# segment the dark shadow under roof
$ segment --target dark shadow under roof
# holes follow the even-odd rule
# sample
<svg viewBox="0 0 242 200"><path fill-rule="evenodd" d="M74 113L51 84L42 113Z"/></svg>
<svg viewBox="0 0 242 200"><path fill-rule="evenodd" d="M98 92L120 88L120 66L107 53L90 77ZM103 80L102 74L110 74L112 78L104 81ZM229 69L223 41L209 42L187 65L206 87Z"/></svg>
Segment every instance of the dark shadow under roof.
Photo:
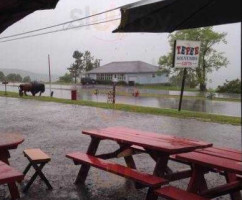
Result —
<svg viewBox="0 0 242 200"><path fill-rule="evenodd" d="M53 9L55 8L59 0L0 0L0 34L10 26L23 18L28 15L38 10Z"/></svg>

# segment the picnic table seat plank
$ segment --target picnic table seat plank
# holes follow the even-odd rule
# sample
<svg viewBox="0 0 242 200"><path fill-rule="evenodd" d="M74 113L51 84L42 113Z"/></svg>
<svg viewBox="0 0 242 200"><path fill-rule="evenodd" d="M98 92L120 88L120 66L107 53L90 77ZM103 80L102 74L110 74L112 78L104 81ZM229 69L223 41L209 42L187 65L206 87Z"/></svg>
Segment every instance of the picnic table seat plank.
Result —
<svg viewBox="0 0 242 200"><path fill-rule="evenodd" d="M28 149L24 150L24 155L33 162L37 162L39 163L43 162L47 162L51 160L51 158L45 153L39 149Z"/></svg>
<svg viewBox="0 0 242 200"><path fill-rule="evenodd" d="M170 154L179 153L190 151L198 148L202 148L210 146L212 146L212 144L203 142L199 143L198 141L193 141L188 139L178 138L161 134L150 133L141 131L137 131L130 129L118 127L113 127L111 128L102 129L96 130L84 130L82 133L102 139L109 139L114 140L121 143L125 141L126 144L136 145L140 146L144 148L151 149L159 151L164 151Z"/></svg>
<svg viewBox="0 0 242 200"><path fill-rule="evenodd" d="M154 191L156 195L160 196L167 199L168 200L209 200L209 199L202 197L192 193L187 192L178 188L171 186L168 186L161 188Z"/></svg>
<svg viewBox="0 0 242 200"><path fill-rule="evenodd" d="M4 184L14 182L20 182L24 179L24 175L18 171L3 162L0 161L0 184Z"/></svg>
<svg viewBox="0 0 242 200"><path fill-rule="evenodd" d="M79 152L75 152L73 153L67 154L66 157L71 159L75 162L78 162L84 164L90 165L97 168L110 172L123 177L129 178L137 182L139 182L147 186L152 187L159 187L163 184L167 184L168 182L167 180L148 174L140 172L134 169L129 168L121 165L104 160L93 156L91 156L85 153Z"/></svg>
<svg viewBox="0 0 242 200"><path fill-rule="evenodd" d="M204 167L215 168L219 170L224 170L227 172L229 172L239 174L241 175L242 173L242 162L232 160L224 158L218 157L212 155L199 153L197 152L190 152L188 153L177 154L175 158L179 159L196 164L204 166Z"/></svg>
<svg viewBox="0 0 242 200"><path fill-rule="evenodd" d="M242 162L242 153L240 152L233 152L227 149L223 149L214 147L210 147L208 148L196 150L196 152L212 155L223 158L225 158L237 161Z"/></svg>

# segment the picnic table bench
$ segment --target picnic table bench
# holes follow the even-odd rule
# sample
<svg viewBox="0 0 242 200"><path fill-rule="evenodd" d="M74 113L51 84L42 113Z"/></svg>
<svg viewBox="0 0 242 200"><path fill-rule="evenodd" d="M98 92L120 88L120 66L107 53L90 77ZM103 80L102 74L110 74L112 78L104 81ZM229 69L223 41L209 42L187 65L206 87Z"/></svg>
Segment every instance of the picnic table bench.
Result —
<svg viewBox="0 0 242 200"><path fill-rule="evenodd" d="M212 147L200 150L196 150L193 152L178 154L174 157L178 160L184 161L191 164L193 169L192 176L188 186L187 191L202 195L209 198L213 198L227 194L230 194L232 200L242 200L240 191L242 188L242 181L240 177L242 174L242 153L236 150L222 148L216 147ZM206 171L218 172L226 177L227 184L216 186L212 189L208 189L206 181L204 175Z"/></svg>
<svg viewBox="0 0 242 200"><path fill-rule="evenodd" d="M170 154L171 155L193 151L194 150L212 146L212 144L206 142L180 138L173 136L153 133L131 129L124 127L110 127L110 128L91 130L85 130L81 133L91 136L91 141L86 154L78 152L67 154L67 157L72 159L75 164L82 164L76 180L76 184L84 184L89 170L91 166L117 174L148 186L149 188L146 198L148 200L156 200L158 196L162 196L162 191L155 190L162 185L167 184L168 181L163 178L165 174ZM136 165L131 154L125 154L130 151L134 145L135 145L145 150L143 151L152 157L156 163L154 170L152 175L147 174L137 171ZM119 144L120 148L113 152L99 155L96 155L97 150L101 140L111 140L116 142ZM186 200L191 200L199 196L170 186L171 190L176 191L180 199L175 196L170 195L169 199L176 200L184 200L186 195ZM106 161L106 159L121 157L123 154L127 167ZM196 199L204 200L207 198L200 197Z"/></svg>
<svg viewBox="0 0 242 200"><path fill-rule="evenodd" d="M17 171L13 168L5 165L2 163L9 165L10 152L9 151L13 149L16 149L20 143L21 144L24 140L24 139L21 135L13 133L0 133L0 160L1 164L0 169L0 184L8 184L8 185L12 199L16 199L20 197L18 189L16 185L16 181L20 181ZM4 170L7 170L8 174L4 174ZM7 175L8 179L5 179L6 178ZM16 180L14 181L9 181L11 180ZM5 178L3 179L2 179L4 176ZM1 183L1 178L2 180L2 182Z"/></svg>
<svg viewBox="0 0 242 200"><path fill-rule="evenodd" d="M24 175L16 170L5 163L1 161L0 162L0 185L4 184L8 184L8 185L12 200L14 200L20 198L19 192L17 186L16 187L16 182L20 182L24 179Z"/></svg>

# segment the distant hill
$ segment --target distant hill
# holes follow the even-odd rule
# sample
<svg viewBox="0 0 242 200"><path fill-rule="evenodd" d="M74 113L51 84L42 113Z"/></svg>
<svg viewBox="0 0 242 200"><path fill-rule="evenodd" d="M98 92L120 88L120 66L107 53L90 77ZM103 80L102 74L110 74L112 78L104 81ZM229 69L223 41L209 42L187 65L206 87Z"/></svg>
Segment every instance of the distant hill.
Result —
<svg viewBox="0 0 242 200"><path fill-rule="evenodd" d="M42 81L44 82L49 81L49 75L47 74L41 74L28 71L16 69L8 69L0 68L0 72L1 71L3 72L5 76L11 73L20 74L23 79L26 76L30 76L30 77L33 82L34 80L38 81ZM58 80L59 78L59 76L57 75L52 75L51 78L53 82Z"/></svg>

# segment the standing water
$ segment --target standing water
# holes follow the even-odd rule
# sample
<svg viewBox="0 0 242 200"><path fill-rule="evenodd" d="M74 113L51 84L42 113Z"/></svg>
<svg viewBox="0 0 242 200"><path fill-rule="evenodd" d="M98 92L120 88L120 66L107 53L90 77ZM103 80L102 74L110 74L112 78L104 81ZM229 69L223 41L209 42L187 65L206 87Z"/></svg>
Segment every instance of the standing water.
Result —
<svg viewBox="0 0 242 200"><path fill-rule="evenodd" d="M193 98L187 99L183 99L182 108L184 110L203 112L217 114L233 116L241 117L241 102L223 101L218 101L206 99L199 99ZM139 89L140 93L153 94L160 94L171 95L170 97L143 97L123 96L116 96L116 103L142 106L162 108L178 109L179 98L172 97L172 95L179 95L179 91L152 90L146 89ZM100 91L102 88L103 93L96 95L95 92L96 88L91 86L84 88L81 86L75 86L78 92L78 99L89 101L102 102L107 102L107 93L112 87L98 86ZM52 85L53 96L59 98L67 99L71 99L71 91L73 88L73 86L65 85ZM18 84L10 84L6 87L8 91L18 92ZM240 95L220 94L216 94L217 97L224 98L239 98ZM201 93L197 92L185 92L183 96L201 96ZM118 88L117 90L131 94L133 90L132 88ZM49 96L48 86L46 83L46 91L41 95L45 96ZM4 85L0 85L0 90L4 92Z"/></svg>

